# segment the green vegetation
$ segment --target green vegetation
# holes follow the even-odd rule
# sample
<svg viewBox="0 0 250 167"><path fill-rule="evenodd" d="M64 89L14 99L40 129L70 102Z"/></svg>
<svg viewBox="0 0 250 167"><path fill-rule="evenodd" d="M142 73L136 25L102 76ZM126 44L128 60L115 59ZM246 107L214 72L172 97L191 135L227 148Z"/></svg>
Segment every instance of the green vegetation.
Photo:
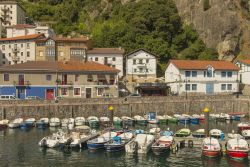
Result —
<svg viewBox="0 0 250 167"><path fill-rule="evenodd" d="M203 0L203 9L204 11L208 10L211 6L210 5L209 0Z"/></svg>
<svg viewBox="0 0 250 167"><path fill-rule="evenodd" d="M164 70L165 66L169 59L177 58L186 59L217 59L217 55L216 50L208 49L191 26L187 26L182 23L173 0L145 0L138 2L132 1L124 5L121 4L120 0L111 0L107 1L99 0L28 0L23 0L22 3L27 11L29 17L36 21L50 22L58 34L69 35L91 35L94 41L95 47L124 47L127 53L139 48L144 48L160 56L159 66Z"/></svg>

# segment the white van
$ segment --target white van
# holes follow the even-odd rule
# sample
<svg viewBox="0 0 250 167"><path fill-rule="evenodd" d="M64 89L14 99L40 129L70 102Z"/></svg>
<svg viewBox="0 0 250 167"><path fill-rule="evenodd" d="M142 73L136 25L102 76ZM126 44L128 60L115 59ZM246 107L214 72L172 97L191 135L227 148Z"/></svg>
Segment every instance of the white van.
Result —
<svg viewBox="0 0 250 167"><path fill-rule="evenodd" d="M17 98L13 95L1 95L0 98L0 100L17 100Z"/></svg>

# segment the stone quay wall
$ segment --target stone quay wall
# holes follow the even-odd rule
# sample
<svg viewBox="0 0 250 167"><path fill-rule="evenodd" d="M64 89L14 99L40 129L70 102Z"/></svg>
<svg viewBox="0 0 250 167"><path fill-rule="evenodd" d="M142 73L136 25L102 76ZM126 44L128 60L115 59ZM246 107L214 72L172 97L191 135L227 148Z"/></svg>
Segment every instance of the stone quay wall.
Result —
<svg viewBox="0 0 250 167"><path fill-rule="evenodd" d="M246 96L242 96L238 97L230 95L216 95L214 96L188 96L187 98L184 96L149 97L133 97L125 98L81 99L64 99L57 101L22 100L0 101L0 119L14 119L18 117L26 118L31 117L39 118L44 117L54 117L65 118L83 116L86 118L89 116L104 116L108 115L108 107L111 105L114 109L114 116L129 116L142 115L146 114L150 111L154 111L161 115L167 114L172 115L176 113L183 114L202 114L204 108L208 107L211 113L239 113L250 114L250 97Z"/></svg>

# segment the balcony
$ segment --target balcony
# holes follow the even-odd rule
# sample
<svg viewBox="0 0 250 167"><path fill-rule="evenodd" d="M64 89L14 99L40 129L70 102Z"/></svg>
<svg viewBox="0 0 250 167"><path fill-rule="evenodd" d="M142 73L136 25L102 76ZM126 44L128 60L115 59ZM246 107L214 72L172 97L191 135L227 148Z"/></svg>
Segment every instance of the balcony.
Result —
<svg viewBox="0 0 250 167"><path fill-rule="evenodd" d="M20 81L13 81L13 85L16 86L30 86L31 85L30 81L18 80Z"/></svg>

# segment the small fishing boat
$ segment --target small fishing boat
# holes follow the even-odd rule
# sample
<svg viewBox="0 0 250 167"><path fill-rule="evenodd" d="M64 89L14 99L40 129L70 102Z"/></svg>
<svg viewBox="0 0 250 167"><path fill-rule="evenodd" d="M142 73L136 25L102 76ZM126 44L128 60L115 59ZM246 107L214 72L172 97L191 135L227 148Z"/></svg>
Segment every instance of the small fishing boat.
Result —
<svg viewBox="0 0 250 167"><path fill-rule="evenodd" d="M191 120L189 115L183 114L182 115L178 117L178 122L182 124L190 124Z"/></svg>
<svg viewBox="0 0 250 167"><path fill-rule="evenodd" d="M9 120L5 119L3 120L1 120L0 123L0 130L4 129L8 127Z"/></svg>
<svg viewBox="0 0 250 167"><path fill-rule="evenodd" d="M150 149L154 141L155 137L153 135L145 134L138 134L135 138L125 145L125 149L127 153L132 153L147 154L147 153Z"/></svg>
<svg viewBox="0 0 250 167"><path fill-rule="evenodd" d="M27 129L32 128L35 124L35 118L29 118L27 119L20 124L20 128L23 129Z"/></svg>
<svg viewBox="0 0 250 167"><path fill-rule="evenodd" d="M74 128L75 124L75 119L73 118L69 118L68 121L68 129L70 129L70 130Z"/></svg>
<svg viewBox="0 0 250 167"><path fill-rule="evenodd" d="M103 134L98 137L91 140L87 141L87 146L89 150L93 150L102 149L106 147L104 145L110 141L113 137L117 136L117 133L115 132L107 132Z"/></svg>
<svg viewBox="0 0 250 167"><path fill-rule="evenodd" d="M99 126L99 119L98 118L94 116L91 116L87 118L88 123L91 128L98 128Z"/></svg>
<svg viewBox="0 0 250 167"><path fill-rule="evenodd" d="M228 119L228 115L227 115L223 113L219 114L216 114L216 121L221 122L225 122L226 120L227 117Z"/></svg>
<svg viewBox="0 0 250 167"><path fill-rule="evenodd" d="M238 115L231 115L232 120L236 121L240 121L241 117Z"/></svg>
<svg viewBox="0 0 250 167"><path fill-rule="evenodd" d="M178 123L178 119L177 118L166 115L163 116L167 119L168 124L169 123Z"/></svg>
<svg viewBox="0 0 250 167"><path fill-rule="evenodd" d="M118 117L113 117L113 121L114 125L119 126L122 124L122 119Z"/></svg>
<svg viewBox="0 0 250 167"><path fill-rule="evenodd" d="M36 127L40 129L43 129L49 126L49 119L47 118L43 118L39 119L36 123Z"/></svg>
<svg viewBox="0 0 250 167"><path fill-rule="evenodd" d="M250 139L250 129L246 129L248 130L243 130L241 133L245 140L246 138L246 140Z"/></svg>
<svg viewBox="0 0 250 167"><path fill-rule="evenodd" d="M185 137L190 136L191 132L190 129L184 128L179 130L175 133L176 138L177 137Z"/></svg>
<svg viewBox="0 0 250 167"><path fill-rule="evenodd" d="M170 148L172 144L173 140L173 136L160 136L159 139L156 140L156 141L151 147L152 150L155 155L160 155L166 153L170 151Z"/></svg>
<svg viewBox="0 0 250 167"><path fill-rule="evenodd" d="M155 134L160 133L161 129L157 127L158 128L151 128L149 131L150 134Z"/></svg>
<svg viewBox="0 0 250 167"><path fill-rule="evenodd" d="M124 126L134 126L135 122L135 120L133 118L125 116L121 116L123 117L121 118Z"/></svg>
<svg viewBox="0 0 250 167"><path fill-rule="evenodd" d="M158 124L159 122L159 120L157 118L157 113L155 112L149 112L147 116L147 119L148 123L153 124Z"/></svg>
<svg viewBox="0 0 250 167"><path fill-rule="evenodd" d="M209 132L211 137L218 138L216 139L220 138L222 138L220 137L224 134L221 130L217 129L211 129L213 130L209 130L211 131Z"/></svg>
<svg viewBox="0 0 250 167"><path fill-rule="evenodd" d="M199 138L204 138L205 136L205 129L199 129L195 131L192 133L193 138L194 137Z"/></svg>
<svg viewBox="0 0 250 167"><path fill-rule="evenodd" d="M61 122L59 118L53 117L55 118L51 118L49 121L50 128L51 127L57 127L61 125Z"/></svg>
<svg viewBox="0 0 250 167"><path fill-rule="evenodd" d="M161 124L166 124L167 123L167 119L163 116L157 115L156 118L159 122Z"/></svg>
<svg viewBox="0 0 250 167"><path fill-rule="evenodd" d="M195 114L191 116L190 119L191 124L193 124L198 125L200 120L200 116L196 114Z"/></svg>
<svg viewBox="0 0 250 167"><path fill-rule="evenodd" d="M137 115L133 117L136 123L140 125L146 125L147 124L147 120L143 117L139 115Z"/></svg>
<svg viewBox="0 0 250 167"><path fill-rule="evenodd" d="M228 156L234 159L236 159L241 160L246 159L248 158L248 154L249 150L247 141L243 139L235 138L237 139L230 139L227 143L226 148L227 152L226 150Z"/></svg>
<svg viewBox="0 0 250 167"><path fill-rule="evenodd" d="M75 120L75 126L80 126L85 125L86 120L85 119L84 117L76 117Z"/></svg>
<svg viewBox="0 0 250 167"><path fill-rule="evenodd" d="M68 127L69 119L67 118L65 118L61 120L61 126L64 127Z"/></svg>
<svg viewBox="0 0 250 167"><path fill-rule="evenodd" d="M144 134L146 132L144 130L140 129L136 129L134 132L135 135L140 134Z"/></svg>
<svg viewBox="0 0 250 167"><path fill-rule="evenodd" d="M56 131L58 132L52 134L52 135L45 137L40 140L38 144L40 147L53 148L55 148L59 146L60 144L60 140L62 144L64 140L65 139L63 139L66 134L66 133L61 130Z"/></svg>
<svg viewBox="0 0 250 167"><path fill-rule="evenodd" d="M23 118L18 118L16 119L15 119L8 124L9 128L19 128L21 124L22 122L23 124Z"/></svg>
<svg viewBox="0 0 250 167"><path fill-rule="evenodd" d="M206 137L203 141L202 146L202 155L208 157L219 157L221 154L221 147L219 142L218 139L213 138L209 137L207 139Z"/></svg>
<svg viewBox="0 0 250 167"><path fill-rule="evenodd" d="M201 122L205 121L205 116L206 115L202 114L199 116L199 121Z"/></svg>
<svg viewBox="0 0 250 167"><path fill-rule="evenodd" d="M233 133L228 133L228 138L231 139L242 139L244 137L242 135Z"/></svg>
<svg viewBox="0 0 250 167"><path fill-rule="evenodd" d="M106 126L109 125L110 121L111 120L107 117L100 117L99 119L101 124Z"/></svg>
<svg viewBox="0 0 250 167"><path fill-rule="evenodd" d="M129 132L124 132L126 133L123 133L119 135L112 138L113 139L109 141L109 142L105 144L105 148L107 152L116 152L121 151L125 149L125 145L133 138L133 133Z"/></svg>
<svg viewBox="0 0 250 167"><path fill-rule="evenodd" d="M250 123L248 122L242 122L237 125L238 127L238 131L241 132L242 130L246 130L250 129Z"/></svg>

